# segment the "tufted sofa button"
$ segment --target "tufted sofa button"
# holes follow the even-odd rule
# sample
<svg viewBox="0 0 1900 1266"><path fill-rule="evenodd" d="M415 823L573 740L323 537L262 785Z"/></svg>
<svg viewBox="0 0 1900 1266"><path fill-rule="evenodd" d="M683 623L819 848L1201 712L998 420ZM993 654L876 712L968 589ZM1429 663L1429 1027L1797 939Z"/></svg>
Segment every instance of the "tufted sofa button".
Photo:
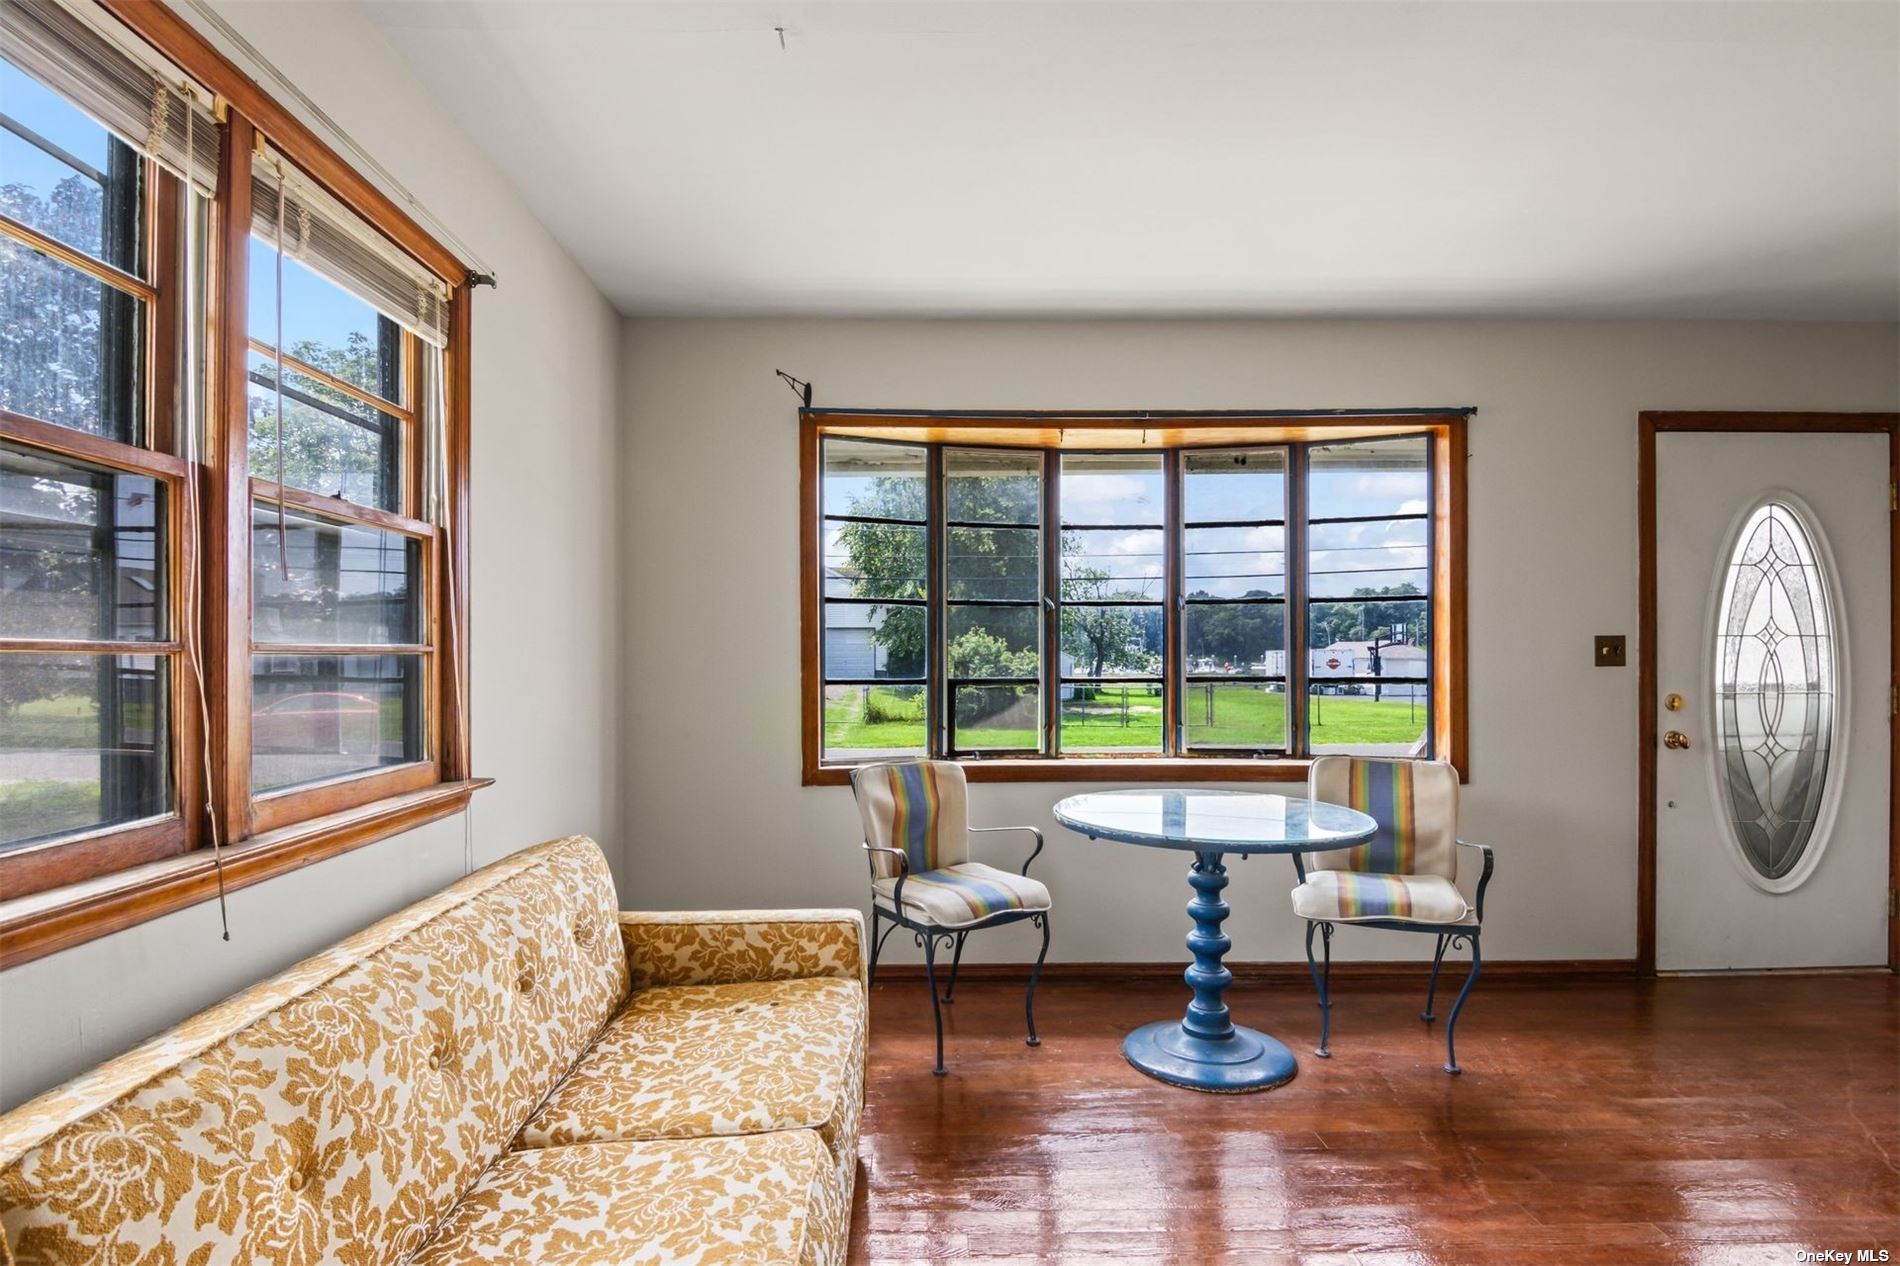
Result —
<svg viewBox="0 0 1900 1266"><path fill-rule="evenodd" d="M590 920L582 919L576 922L573 933L573 937L576 943L582 946L590 945L595 935L594 926Z"/></svg>
<svg viewBox="0 0 1900 1266"><path fill-rule="evenodd" d="M442 1056L440 1050L432 1050L428 1057L427 1062L428 1066L431 1071L439 1071L442 1065Z"/></svg>
<svg viewBox="0 0 1900 1266"><path fill-rule="evenodd" d="M299 1168L291 1172L287 1178L287 1189L294 1193L303 1191L309 1180L309 1174L306 1170Z"/></svg>
<svg viewBox="0 0 1900 1266"><path fill-rule="evenodd" d="M524 995L531 994L535 987L535 977L533 971L522 971L518 977L516 984L518 991Z"/></svg>

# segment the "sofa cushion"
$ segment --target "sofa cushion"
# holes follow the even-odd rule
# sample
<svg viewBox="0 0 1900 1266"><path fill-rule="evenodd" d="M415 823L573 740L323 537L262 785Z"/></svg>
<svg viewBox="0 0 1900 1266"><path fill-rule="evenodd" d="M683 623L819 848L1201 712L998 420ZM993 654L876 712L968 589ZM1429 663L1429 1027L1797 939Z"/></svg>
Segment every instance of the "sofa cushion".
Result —
<svg viewBox="0 0 1900 1266"><path fill-rule="evenodd" d="M0 1227L18 1262L269 1262L276 1266L383 1263L412 1251L498 1154L627 996L629 972L616 930L617 903L606 861L594 842L576 836L515 854L0 1119Z"/></svg>
<svg viewBox="0 0 1900 1266"><path fill-rule="evenodd" d="M810 1130L729 1137L606 1143L536 1149L510 1153L485 1172L412 1262L412 1266L454 1266L476 1262L534 1263L538 1266L607 1266L769 1263L833 1266L849 1213L826 1147Z"/></svg>
<svg viewBox="0 0 1900 1266"><path fill-rule="evenodd" d="M799 1128L816 1130L836 1158L854 1157L858 1079L863 1064L864 994L858 980L832 977L734 984L663 987L637 992L523 1129L515 1146L533 1148L609 1140L632 1140L744 1134Z"/></svg>

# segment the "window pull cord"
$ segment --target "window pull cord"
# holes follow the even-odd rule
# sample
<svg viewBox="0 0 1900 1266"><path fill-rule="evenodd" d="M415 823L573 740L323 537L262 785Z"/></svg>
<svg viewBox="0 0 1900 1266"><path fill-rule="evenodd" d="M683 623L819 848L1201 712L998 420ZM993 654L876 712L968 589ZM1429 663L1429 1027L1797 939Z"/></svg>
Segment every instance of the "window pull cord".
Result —
<svg viewBox="0 0 1900 1266"><path fill-rule="evenodd" d="M273 349L275 366L274 381L276 421L276 498L277 540L281 577L287 584L290 579L287 554L285 498L285 450L283 396L283 350L284 252L286 184L284 170L280 160L276 169L277 178L275 281L275 335Z"/></svg>
<svg viewBox="0 0 1900 1266"><path fill-rule="evenodd" d="M222 939L231 942L221 836L217 812L208 702L200 630L198 563L198 542L187 542L187 573L183 617L186 648L198 699L205 799L204 805L217 884L217 897ZM200 525L200 419L196 407L185 409L186 465L184 480L189 520L194 525ZM187 373L179 388L194 403L198 400L197 381L196 319L185 321L185 362ZM185 240L188 251L196 248L197 193L188 179L183 192L185 203ZM185 145L187 174L195 171L193 120L187 117Z"/></svg>

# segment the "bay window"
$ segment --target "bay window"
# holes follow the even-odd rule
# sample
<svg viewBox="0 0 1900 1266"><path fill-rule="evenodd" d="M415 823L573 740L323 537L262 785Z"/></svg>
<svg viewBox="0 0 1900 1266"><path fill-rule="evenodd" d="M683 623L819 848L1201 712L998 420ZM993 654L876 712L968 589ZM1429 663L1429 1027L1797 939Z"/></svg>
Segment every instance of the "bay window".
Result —
<svg viewBox="0 0 1900 1266"><path fill-rule="evenodd" d="M851 763L915 754L962 760L975 778L1301 777L1311 756L1334 752L1463 760L1462 502L1464 413L1078 416L911 415L806 410L803 437L808 509L806 558L822 558L805 578L806 781L835 783Z"/></svg>

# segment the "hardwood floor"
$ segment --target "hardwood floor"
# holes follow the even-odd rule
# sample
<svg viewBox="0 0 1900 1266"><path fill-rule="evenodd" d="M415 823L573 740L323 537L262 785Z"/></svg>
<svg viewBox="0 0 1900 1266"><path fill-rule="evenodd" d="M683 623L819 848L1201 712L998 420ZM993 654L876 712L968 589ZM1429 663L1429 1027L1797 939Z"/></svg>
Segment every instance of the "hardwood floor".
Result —
<svg viewBox="0 0 1900 1266"><path fill-rule="evenodd" d="M1178 983L1045 980L1037 1002L1042 1047L1023 1045L1020 983L965 980L946 1016L948 1077L933 1078L929 1001L920 980L881 981L873 991L870 1066L851 1259L858 1264L943 1259L1092 1262L1453 1264L1693 1263L1704 1266L1797 1262L1797 1251L1884 1249L1900 1263L1900 981L1888 974L1576 983L1482 982L1458 1028L1462 1078L1443 1074L1442 1024L1421 1023L1424 974L1414 986L1345 980L1336 991L1331 1061L1310 1057L1319 1019L1310 989L1239 984L1228 995L1237 1020L1287 1039L1301 1060L1294 1082L1263 1095L1213 1096L1167 1087L1134 1071L1119 1056L1122 1035L1141 1022L1180 1014L1187 993Z"/></svg>

